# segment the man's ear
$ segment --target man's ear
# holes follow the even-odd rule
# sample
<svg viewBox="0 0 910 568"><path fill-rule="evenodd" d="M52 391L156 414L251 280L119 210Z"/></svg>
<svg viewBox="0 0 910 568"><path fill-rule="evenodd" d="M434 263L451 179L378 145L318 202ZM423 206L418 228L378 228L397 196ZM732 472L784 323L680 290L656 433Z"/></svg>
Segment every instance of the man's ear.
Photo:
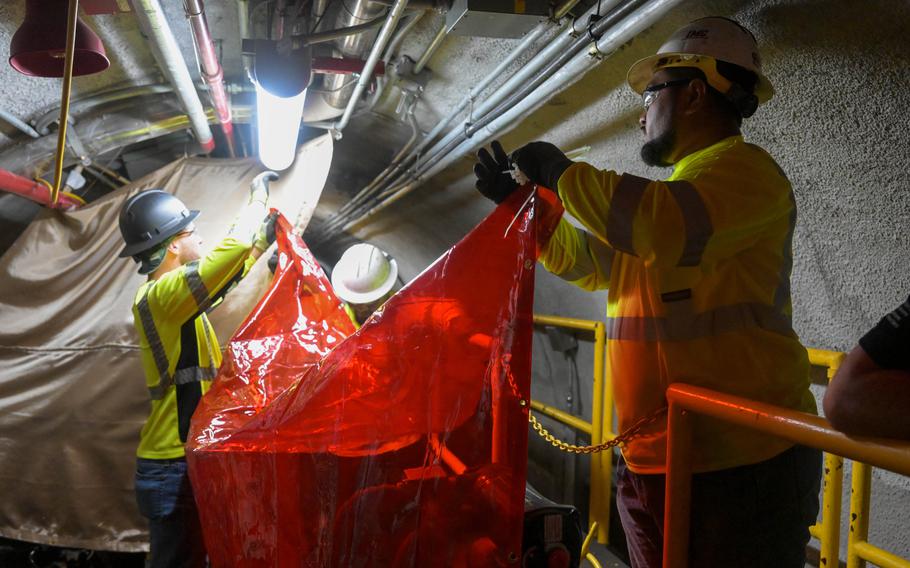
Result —
<svg viewBox="0 0 910 568"><path fill-rule="evenodd" d="M179 239L173 239L167 246L167 251L175 255L179 254Z"/></svg>
<svg viewBox="0 0 910 568"><path fill-rule="evenodd" d="M701 111L705 109L709 103L709 87L706 81L700 78L693 78L686 88L686 101L685 114L690 115Z"/></svg>

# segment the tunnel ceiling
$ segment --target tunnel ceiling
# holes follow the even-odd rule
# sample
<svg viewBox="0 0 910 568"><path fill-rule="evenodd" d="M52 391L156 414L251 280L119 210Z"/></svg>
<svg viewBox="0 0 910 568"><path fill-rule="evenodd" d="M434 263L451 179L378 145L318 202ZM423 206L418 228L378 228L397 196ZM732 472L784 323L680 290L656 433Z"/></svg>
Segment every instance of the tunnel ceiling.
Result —
<svg viewBox="0 0 910 568"><path fill-rule="evenodd" d="M373 111L358 111L336 145L334 162L325 193L326 202L340 204L358 191L386 166L413 133L399 105L403 90L396 87L387 89ZM150 41L143 34L133 11L95 15L86 14L86 8L107 3L129 11L127 0L115 2L83 1L80 16L101 38L112 66L100 73L74 78L72 102L82 101L98 93L132 86L168 84L154 58ZM426 132L459 101L481 75L489 71L519 43L521 39L498 39L449 35L427 64L427 84L413 111L421 132ZM56 116L59 112L61 80L24 76L7 64L0 66L0 109L32 125L50 123L49 136L56 139ZM205 2L205 13L225 75L225 82L231 87L233 104L251 106L254 97L243 67L237 1ZM90 156L94 162L105 166L132 180L177 158L201 151L188 130ZM204 106L211 106L199 71L190 26L185 16L182 1L160 1ZM29 177L39 172L52 179L51 160L46 160L24 172L21 148L30 142L30 137L0 118L0 166ZM0 253L7 248L40 208L20 197L0 191ZM427 8L416 25L404 37L396 53L418 60L445 21L444 11ZM85 116L142 113L152 104L180 110L173 93L156 93L96 106ZM0 3L0 45L7 46L25 17L25 0ZM250 7L252 33L263 38L267 16L275 2L251 0ZM113 189L116 183L87 174L86 199L91 200ZM329 0L325 18L334 19L339 10L347 9L352 0ZM213 157L225 156L219 127L211 125L217 145ZM235 118L240 136L248 142L250 133L243 117ZM591 5L593 0L579 2L573 12L579 13ZM304 128L304 137L322 134L322 129ZM79 138L80 119L70 129ZM308 11L311 0L303 0Z"/></svg>

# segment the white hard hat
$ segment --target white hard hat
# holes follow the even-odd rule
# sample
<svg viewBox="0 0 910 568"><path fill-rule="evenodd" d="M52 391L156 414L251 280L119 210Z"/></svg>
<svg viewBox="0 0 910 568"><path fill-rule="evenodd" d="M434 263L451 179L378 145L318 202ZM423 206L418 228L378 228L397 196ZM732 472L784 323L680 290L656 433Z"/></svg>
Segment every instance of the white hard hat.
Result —
<svg viewBox="0 0 910 568"><path fill-rule="evenodd" d="M755 38L748 30L732 20L722 17L706 17L692 22L676 31L660 48L657 54L637 61L629 70L627 80L631 88L638 93L642 93L657 70L670 67L696 67L704 71L710 85L723 93L728 93L732 83L717 72L715 61L721 61L736 65L754 73L758 79L754 93L760 103L767 102L774 94L773 88L762 72L760 58Z"/></svg>
<svg viewBox="0 0 910 568"><path fill-rule="evenodd" d="M331 277L332 285L337 296L344 301L353 304L365 304L373 302L385 296L395 285L398 275L397 262L389 257L380 249L370 244L362 243L348 248L334 267Z"/></svg>

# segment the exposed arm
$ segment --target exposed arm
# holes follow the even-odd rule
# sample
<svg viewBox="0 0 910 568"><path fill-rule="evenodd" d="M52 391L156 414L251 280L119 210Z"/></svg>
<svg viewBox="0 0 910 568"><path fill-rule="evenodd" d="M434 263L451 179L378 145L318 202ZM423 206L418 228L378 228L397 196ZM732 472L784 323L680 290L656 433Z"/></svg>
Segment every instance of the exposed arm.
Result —
<svg viewBox="0 0 910 568"><path fill-rule="evenodd" d="M825 415L835 428L849 434L868 436L910 439L910 372L903 370L883 369L876 364L859 344L850 352L826 391L824 398Z"/></svg>
<svg viewBox="0 0 910 568"><path fill-rule="evenodd" d="M834 427L850 434L910 439L910 297L906 302L884 318L871 330L859 340L859 344L850 352L826 391L824 402L825 414Z"/></svg>

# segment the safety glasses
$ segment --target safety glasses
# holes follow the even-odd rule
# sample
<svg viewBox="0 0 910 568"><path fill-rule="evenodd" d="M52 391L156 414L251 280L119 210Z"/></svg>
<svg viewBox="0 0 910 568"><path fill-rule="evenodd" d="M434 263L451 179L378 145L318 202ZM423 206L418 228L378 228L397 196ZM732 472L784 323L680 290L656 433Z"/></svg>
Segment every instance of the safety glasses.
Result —
<svg viewBox="0 0 910 568"><path fill-rule="evenodd" d="M646 112L654 101L658 93L662 90L671 87L687 84L693 80L691 77L686 79L680 79L672 80L650 86L644 89L642 93L642 105L645 112Z"/></svg>

